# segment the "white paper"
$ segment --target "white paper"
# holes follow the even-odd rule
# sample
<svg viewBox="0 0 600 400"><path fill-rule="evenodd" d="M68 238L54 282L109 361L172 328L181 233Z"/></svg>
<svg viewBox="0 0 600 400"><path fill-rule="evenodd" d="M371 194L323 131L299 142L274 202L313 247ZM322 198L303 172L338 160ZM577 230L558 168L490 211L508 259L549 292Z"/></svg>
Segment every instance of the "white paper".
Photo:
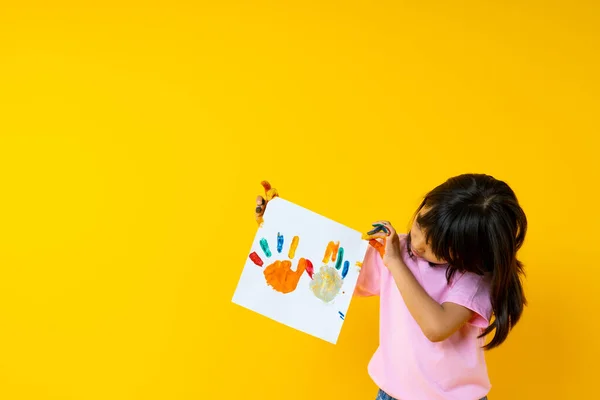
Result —
<svg viewBox="0 0 600 400"><path fill-rule="evenodd" d="M263 262L263 266L258 266L248 257L235 293L233 297L233 302L288 326L335 344L342 328L358 278L360 267L356 264L363 261L368 243L361 239L361 233L280 198L275 198L269 202L264 217L264 224L258 230L249 254L255 252ZM299 236L298 245L292 263L291 270L296 272L300 258L310 260L314 268L313 280L306 271L300 275L296 289L288 293L281 293L268 285L264 271L277 260L288 260L290 245L294 236ZM317 297L311 288L315 286L320 270L322 277L325 270L337 283L344 270L343 264L347 261L349 265L347 274L341 283L341 288L333 300L327 302ZM339 270L335 268L338 257L325 265L322 261L329 242L339 243L339 247L343 248L343 261ZM263 237L267 242L272 256L268 258L259 243ZM278 233L283 236L283 244L281 254L277 249Z"/></svg>

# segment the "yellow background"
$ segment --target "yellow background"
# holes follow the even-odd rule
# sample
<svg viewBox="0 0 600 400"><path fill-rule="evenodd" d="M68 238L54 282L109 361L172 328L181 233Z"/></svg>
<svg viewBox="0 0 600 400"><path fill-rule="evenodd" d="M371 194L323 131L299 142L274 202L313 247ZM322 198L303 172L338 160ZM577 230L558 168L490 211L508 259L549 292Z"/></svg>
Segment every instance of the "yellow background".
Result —
<svg viewBox="0 0 600 400"><path fill-rule="evenodd" d="M487 354L495 400L597 398L599 253L598 174L600 9L597 1L517 2L278 1L116 2L84 6L62 2L15 5L0 3L0 172L1 176L0 307L0 398L9 400L250 399L373 399L376 391L365 370L377 343L378 299L355 299L336 347L292 330L230 303L254 234L253 205L261 179L270 179L284 197L361 231L374 219L387 218L405 227L422 194L450 176L464 172L486 172L508 181L518 194L530 220L530 232L521 256L529 271L526 286L530 304L520 324L502 347Z"/></svg>

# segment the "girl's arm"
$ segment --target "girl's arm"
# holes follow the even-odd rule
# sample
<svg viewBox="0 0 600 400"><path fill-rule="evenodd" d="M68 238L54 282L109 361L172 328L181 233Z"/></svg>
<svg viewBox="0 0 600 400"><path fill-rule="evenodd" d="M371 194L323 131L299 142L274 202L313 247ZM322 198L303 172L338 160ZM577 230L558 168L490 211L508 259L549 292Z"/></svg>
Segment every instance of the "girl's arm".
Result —
<svg viewBox="0 0 600 400"><path fill-rule="evenodd" d="M418 324L426 337L433 342L438 342L446 339L459 329L473 317L474 312L467 308L457 304L448 302L441 305L431 298L419 283L401 258L396 258L389 261L386 265L390 271L406 305L411 314Z"/></svg>
<svg viewBox="0 0 600 400"><path fill-rule="evenodd" d="M409 311L420 327L425 336L433 342L443 341L472 319L475 313L470 309L461 305L448 302L440 304L431 297L419 283L402 259L402 248L398 234L389 222L380 222L386 226L388 232L378 233L367 237L371 239L382 239L385 243L385 252L383 258L383 263L391 273L405 303Z"/></svg>

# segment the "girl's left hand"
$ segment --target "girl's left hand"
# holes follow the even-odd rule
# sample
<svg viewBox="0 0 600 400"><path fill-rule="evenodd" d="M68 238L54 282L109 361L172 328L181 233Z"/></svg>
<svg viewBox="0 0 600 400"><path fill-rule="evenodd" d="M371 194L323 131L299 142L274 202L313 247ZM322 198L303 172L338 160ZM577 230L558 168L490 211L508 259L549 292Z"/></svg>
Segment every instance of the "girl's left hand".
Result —
<svg viewBox="0 0 600 400"><path fill-rule="evenodd" d="M389 221L378 221L372 224L377 228L363 236L365 239L369 240L374 247L383 249L383 253L382 256L384 264L389 268L397 262L402 260L402 250L399 237L395 229Z"/></svg>

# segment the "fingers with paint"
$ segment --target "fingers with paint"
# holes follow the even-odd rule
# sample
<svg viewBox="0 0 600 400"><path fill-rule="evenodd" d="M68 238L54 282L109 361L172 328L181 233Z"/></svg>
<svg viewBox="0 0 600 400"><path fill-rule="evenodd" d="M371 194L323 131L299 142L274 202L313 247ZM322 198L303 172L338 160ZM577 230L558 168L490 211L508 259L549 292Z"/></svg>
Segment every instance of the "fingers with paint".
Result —
<svg viewBox="0 0 600 400"><path fill-rule="evenodd" d="M255 210L255 218L259 226L262 226L263 222L264 222L263 217L268 202L274 198L279 196L278 191L274 188L266 181L262 181L261 184L263 186L265 193L265 197L258 196L257 200L257 204Z"/></svg>
<svg viewBox="0 0 600 400"><path fill-rule="evenodd" d="M390 230L383 224L376 223L372 225L374 228L361 236L365 240L369 240L369 244L376 249L383 259L385 252L386 236L390 235Z"/></svg>
<svg viewBox="0 0 600 400"><path fill-rule="evenodd" d="M274 198L279 196L278 191L274 188L272 187L268 181L262 181L261 184L264 188L267 202L273 199Z"/></svg>
<svg viewBox="0 0 600 400"><path fill-rule="evenodd" d="M381 239L385 240L386 237L390 235L390 229L383 224L373 224L374 229L373 229L362 235L362 239L365 240Z"/></svg>
<svg viewBox="0 0 600 400"><path fill-rule="evenodd" d="M368 234L367 235L371 236L383 231L386 235L389 235L390 231L384 224L373 224L371 225L375 228L366 233Z"/></svg>
<svg viewBox="0 0 600 400"><path fill-rule="evenodd" d="M382 258L385 256L385 239L383 239L383 243L379 242L378 240L372 239L370 241L369 239L369 244L376 249Z"/></svg>

